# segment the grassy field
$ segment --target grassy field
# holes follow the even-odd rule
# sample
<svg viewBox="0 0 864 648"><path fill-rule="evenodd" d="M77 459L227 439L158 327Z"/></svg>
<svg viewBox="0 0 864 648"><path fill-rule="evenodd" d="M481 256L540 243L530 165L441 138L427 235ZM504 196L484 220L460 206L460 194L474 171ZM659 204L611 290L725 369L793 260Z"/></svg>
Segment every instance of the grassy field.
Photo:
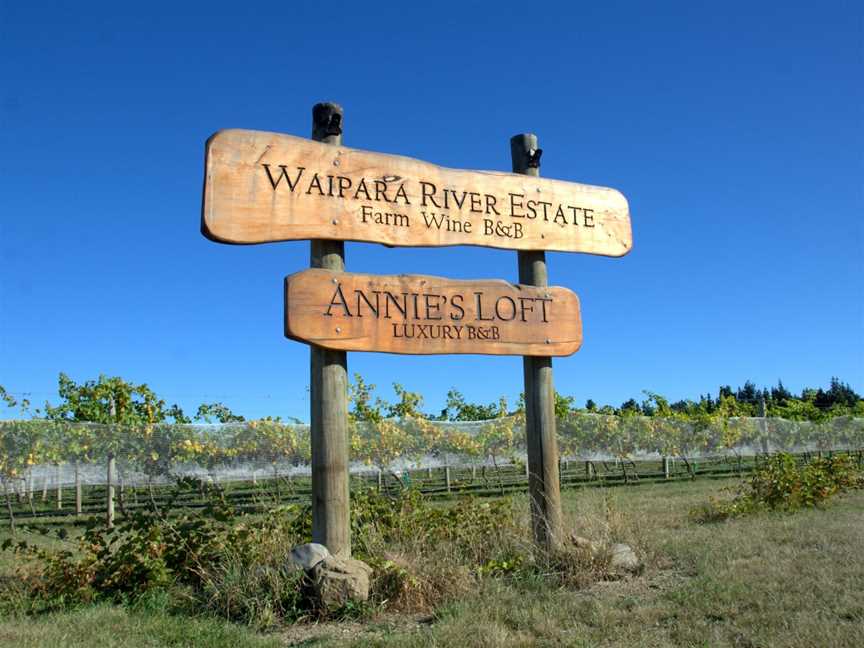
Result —
<svg viewBox="0 0 864 648"><path fill-rule="evenodd" d="M565 490L565 510L569 525L581 535L630 543L646 561L645 574L632 579L598 582L584 589L550 588L547 580L487 578L476 592L445 605L430 616L373 615L366 621L300 625L264 635L217 619L172 614L167 603L156 597L132 607L94 606L36 617L8 616L0 620L0 646L127 646L131 648L163 646L448 646L710 646L767 647L859 646L864 644L864 563L861 559L861 540L864 535L864 492L857 491L837 499L826 508L791 514L762 514L717 524L700 525L689 520L688 511L731 482L701 479L694 482L650 483L629 487ZM0 570L8 576L15 562L5 553Z"/></svg>

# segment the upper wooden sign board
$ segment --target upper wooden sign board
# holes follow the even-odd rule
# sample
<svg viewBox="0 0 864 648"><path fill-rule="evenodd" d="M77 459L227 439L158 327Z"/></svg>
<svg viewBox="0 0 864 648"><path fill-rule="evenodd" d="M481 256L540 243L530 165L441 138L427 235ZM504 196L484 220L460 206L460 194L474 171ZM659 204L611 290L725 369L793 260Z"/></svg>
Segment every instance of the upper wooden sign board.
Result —
<svg viewBox="0 0 864 648"><path fill-rule="evenodd" d="M465 281L418 275L384 276L311 269L287 277L285 281L285 335L290 338L337 350L368 351L409 354L472 354L562 356L575 353L582 344L582 331L579 299L573 292L565 288L516 285L500 280Z"/></svg>
<svg viewBox="0 0 864 648"><path fill-rule="evenodd" d="M569 251L621 257L631 249L632 239L628 203L622 194L613 189L511 173L456 170L405 157L334 146L288 135L245 130L227 130L216 133L207 141L202 219L202 231L207 237L221 242L242 244L301 239L324 239L374 242L395 246L430 246L473 245L508 249Z"/></svg>

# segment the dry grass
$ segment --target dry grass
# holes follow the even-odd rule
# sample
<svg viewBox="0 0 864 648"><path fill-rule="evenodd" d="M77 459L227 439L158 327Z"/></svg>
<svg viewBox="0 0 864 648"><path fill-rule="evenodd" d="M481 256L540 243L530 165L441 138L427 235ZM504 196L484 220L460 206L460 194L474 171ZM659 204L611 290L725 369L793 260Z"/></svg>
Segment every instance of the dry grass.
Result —
<svg viewBox="0 0 864 648"><path fill-rule="evenodd" d="M864 643L864 563L861 559L861 539L864 535L864 492L858 491L839 499L828 508L790 514L763 514L713 525L697 525L688 517L689 510L720 490L717 482L702 481L689 484L661 484L631 488L568 492L565 501L567 522L584 537L631 544L648 564L642 577L616 581L594 580L593 584L554 582L540 578L497 578L480 580L473 591L439 607L428 624L405 616L398 621L384 617L364 626L364 631L349 644L336 626L320 626L315 646L587 646L712 646L783 648L857 647ZM284 635L286 645L298 645L290 631Z"/></svg>
<svg viewBox="0 0 864 648"><path fill-rule="evenodd" d="M569 544L559 551L549 552L537 550L532 540L526 498L520 497L500 501L466 500L454 505L443 505L450 512L444 519L438 517L440 505L423 503L410 511L398 525L382 529L373 524L364 529L358 548L361 555L370 557L373 566L372 601L380 610L418 615L433 615L442 605L473 596L488 580L525 581L541 581L552 587L582 588L605 576L609 557L602 553L595 556L587 550ZM602 539L616 535L617 521L610 515L610 523L605 525Z"/></svg>

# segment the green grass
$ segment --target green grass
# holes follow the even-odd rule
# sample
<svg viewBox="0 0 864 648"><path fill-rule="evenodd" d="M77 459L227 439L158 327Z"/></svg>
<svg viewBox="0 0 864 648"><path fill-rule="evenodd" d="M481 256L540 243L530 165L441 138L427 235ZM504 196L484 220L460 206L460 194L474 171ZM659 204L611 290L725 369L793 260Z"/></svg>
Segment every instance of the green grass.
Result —
<svg viewBox="0 0 864 648"><path fill-rule="evenodd" d="M549 587L547 580L486 579L476 592L445 605L429 618L380 614L368 621L297 626L265 635L215 619L175 615L158 603L134 607L92 606L73 611L34 617L15 616L0 617L0 646L127 646L346 646L622 646L847 647L864 645L864 562L861 558L861 539L864 535L864 492L857 491L833 501L827 507L793 514L762 514L701 526L689 518L688 511L731 482L700 480L693 482L652 483L630 488L588 488L564 491L566 520L580 535L630 543L648 562L642 577L620 581L600 582L582 590ZM8 574L14 563L8 554L0 555L0 571Z"/></svg>
<svg viewBox="0 0 864 648"><path fill-rule="evenodd" d="M216 619L206 619L175 616L156 610L136 610L118 606L96 605L69 612L50 614L34 618L17 618L0 622L0 646L14 646L18 648L87 648L91 647L110 648L207 646L211 648L272 648L285 645L278 637L257 635L244 628Z"/></svg>

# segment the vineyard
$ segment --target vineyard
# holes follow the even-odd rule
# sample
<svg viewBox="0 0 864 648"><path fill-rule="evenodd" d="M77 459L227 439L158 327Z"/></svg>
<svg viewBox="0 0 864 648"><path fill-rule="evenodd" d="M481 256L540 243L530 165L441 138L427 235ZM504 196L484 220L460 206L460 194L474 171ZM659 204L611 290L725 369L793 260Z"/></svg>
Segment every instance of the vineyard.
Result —
<svg viewBox="0 0 864 648"><path fill-rule="evenodd" d="M310 444L308 426L265 420L217 425L160 424L114 425L37 419L0 422L0 466L9 520L101 512L116 505L122 514L138 507L203 506L190 490L181 501L170 499L171 486L179 479L197 479L202 493L206 483L217 483L234 506L262 511L286 502L308 502L310 493ZM674 418L575 413L558 420L561 482L566 487L739 475L752 469L766 455L783 451L802 456L850 451L861 465L864 445L864 418L842 416L820 422L751 417L707 418L703 421ZM407 417L351 422L351 488L397 491L410 485L432 496L465 493L495 495L527 488L523 418L517 414L484 421L453 422Z"/></svg>

